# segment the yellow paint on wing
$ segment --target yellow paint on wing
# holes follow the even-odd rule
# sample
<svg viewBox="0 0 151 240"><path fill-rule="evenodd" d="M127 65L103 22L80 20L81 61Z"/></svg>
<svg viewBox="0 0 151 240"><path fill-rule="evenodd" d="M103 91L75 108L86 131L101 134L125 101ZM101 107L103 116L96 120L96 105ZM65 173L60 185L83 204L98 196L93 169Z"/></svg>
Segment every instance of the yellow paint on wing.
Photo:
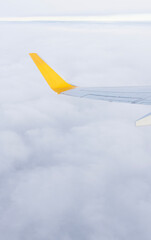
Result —
<svg viewBox="0 0 151 240"><path fill-rule="evenodd" d="M39 70L51 88L53 90L59 94L65 91L70 90L75 88L77 87L70 84L69 84L62 79L53 69L38 56L39 55L35 53L31 53L29 54Z"/></svg>

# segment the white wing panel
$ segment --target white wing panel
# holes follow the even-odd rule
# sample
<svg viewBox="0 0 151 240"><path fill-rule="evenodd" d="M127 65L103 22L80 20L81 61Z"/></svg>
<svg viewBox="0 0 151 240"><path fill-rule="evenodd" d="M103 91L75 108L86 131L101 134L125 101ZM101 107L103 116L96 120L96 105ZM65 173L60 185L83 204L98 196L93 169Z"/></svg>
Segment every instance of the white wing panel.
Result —
<svg viewBox="0 0 151 240"><path fill-rule="evenodd" d="M136 121L136 126L147 126L151 125L151 113L148 114L140 119Z"/></svg>

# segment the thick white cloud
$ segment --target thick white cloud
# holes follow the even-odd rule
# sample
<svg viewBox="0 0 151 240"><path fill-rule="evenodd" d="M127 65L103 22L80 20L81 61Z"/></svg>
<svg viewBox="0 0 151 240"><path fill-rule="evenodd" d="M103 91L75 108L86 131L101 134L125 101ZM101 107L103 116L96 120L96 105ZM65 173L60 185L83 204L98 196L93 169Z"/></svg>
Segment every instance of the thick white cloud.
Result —
<svg viewBox="0 0 151 240"><path fill-rule="evenodd" d="M1 37L0 80L1 85L0 92L0 180L0 238L5 240L10 239L14 240L25 239L39 240L44 239L59 239L63 240L76 239L98 240L103 239L109 240L118 239L150 239L151 232L150 227L151 184L150 139L151 132L150 128L135 128L134 121L151 110L149 106L138 106L123 104L114 104L62 96L53 93L36 68L28 55L29 52L37 52L60 74L67 80L73 84L87 86L141 85L150 84L150 42L151 38L150 25L140 25L56 24L1 24L0 33Z"/></svg>

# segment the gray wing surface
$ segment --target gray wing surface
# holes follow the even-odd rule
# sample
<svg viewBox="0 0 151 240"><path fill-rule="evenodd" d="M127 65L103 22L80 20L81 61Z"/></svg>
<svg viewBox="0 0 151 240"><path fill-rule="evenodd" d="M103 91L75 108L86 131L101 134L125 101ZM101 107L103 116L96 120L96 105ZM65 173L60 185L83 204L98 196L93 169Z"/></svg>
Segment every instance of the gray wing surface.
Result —
<svg viewBox="0 0 151 240"><path fill-rule="evenodd" d="M98 87L94 88L88 87L90 88L79 87L60 93L62 94L75 97L86 98L99 100L111 102L121 102L125 103L138 104L151 105L151 86L145 87Z"/></svg>

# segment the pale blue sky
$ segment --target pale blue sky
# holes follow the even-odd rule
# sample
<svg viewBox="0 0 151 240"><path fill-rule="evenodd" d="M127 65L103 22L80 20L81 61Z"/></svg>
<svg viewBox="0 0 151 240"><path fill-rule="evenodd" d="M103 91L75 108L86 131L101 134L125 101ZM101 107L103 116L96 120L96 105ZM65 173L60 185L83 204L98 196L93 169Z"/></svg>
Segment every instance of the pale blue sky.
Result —
<svg viewBox="0 0 151 240"><path fill-rule="evenodd" d="M151 4L150 0L129 0L125 1L117 0L86 0L88 1L82 0L63 0L65 1L59 0L52 1L48 0L28 0L24 1L16 0L13 1L11 0L0 1L0 17L19 16L36 16L61 15L79 15L77 14L84 15L90 14L94 15L97 14L126 13L146 13L151 12Z"/></svg>

